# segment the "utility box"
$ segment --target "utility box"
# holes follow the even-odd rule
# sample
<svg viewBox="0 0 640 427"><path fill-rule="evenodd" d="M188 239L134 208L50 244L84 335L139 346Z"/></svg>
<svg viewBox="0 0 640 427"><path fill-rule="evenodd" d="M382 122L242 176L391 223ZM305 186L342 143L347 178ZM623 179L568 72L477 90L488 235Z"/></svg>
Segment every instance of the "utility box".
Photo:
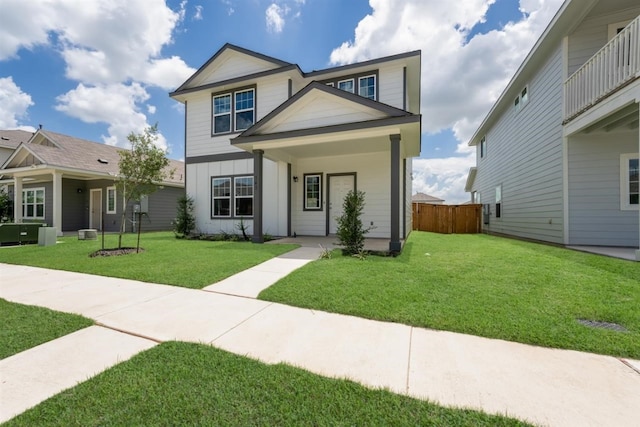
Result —
<svg viewBox="0 0 640 427"><path fill-rule="evenodd" d="M78 230L78 240L96 240L97 238L97 230L95 229L80 229L82 230Z"/></svg>
<svg viewBox="0 0 640 427"><path fill-rule="evenodd" d="M38 229L38 246L52 246L56 245L57 241L57 229L54 227L42 227Z"/></svg>

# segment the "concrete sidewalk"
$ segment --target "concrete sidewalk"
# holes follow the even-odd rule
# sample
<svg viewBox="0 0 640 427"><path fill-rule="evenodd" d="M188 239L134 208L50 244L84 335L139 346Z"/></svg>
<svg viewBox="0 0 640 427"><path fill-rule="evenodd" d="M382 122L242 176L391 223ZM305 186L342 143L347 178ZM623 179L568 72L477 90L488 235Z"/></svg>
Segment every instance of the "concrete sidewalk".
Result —
<svg viewBox="0 0 640 427"><path fill-rule="evenodd" d="M126 358L159 342L177 340L204 343L270 363L285 362L324 376L349 378L370 387L385 387L395 392L433 401L448 406L459 406L508 415L541 425L568 426L640 426L640 362L574 351L550 349L441 331L435 331L298 308L226 294L21 266L0 264L0 298L80 314L95 320L99 325L67 336L0 361L1 392L0 421L10 418L41 400ZM80 356L73 364L79 372L66 374L71 380L43 390L38 372L55 371L64 359L82 347L101 352L98 343L107 334L112 351L94 366L86 367L94 355ZM295 267L295 262L277 262L261 267L265 270L245 279L257 282L264 278L267 282ZM235 289L227 282L226 293Z"/></svg>

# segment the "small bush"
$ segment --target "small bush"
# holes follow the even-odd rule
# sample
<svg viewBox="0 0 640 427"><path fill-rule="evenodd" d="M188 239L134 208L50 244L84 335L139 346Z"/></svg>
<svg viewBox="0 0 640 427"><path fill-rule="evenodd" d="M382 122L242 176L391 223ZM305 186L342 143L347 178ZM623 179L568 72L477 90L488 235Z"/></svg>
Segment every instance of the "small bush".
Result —
<svg viewBox="0 0 640 427"><path fill-rule="evenodd" d="M365 193L361 191L356 191L350 190L346 196L343 205L343 214L337 218L338 225L337 236L339 240L339 244L343 246L343 252L348 255L361 254L364 248L365 234L369 232L370 228L364 228L362 222L361 217L365 204L364 199Z"/></svg>
<svg viewBox="0 0 640 427"><path fill-rule="evenodd" d="M183 238L190 235L195 228L195 218L193 214L194 206L194 200L186 194L178 199L177 218L173 221L174 231L177 237Z"/></svg>

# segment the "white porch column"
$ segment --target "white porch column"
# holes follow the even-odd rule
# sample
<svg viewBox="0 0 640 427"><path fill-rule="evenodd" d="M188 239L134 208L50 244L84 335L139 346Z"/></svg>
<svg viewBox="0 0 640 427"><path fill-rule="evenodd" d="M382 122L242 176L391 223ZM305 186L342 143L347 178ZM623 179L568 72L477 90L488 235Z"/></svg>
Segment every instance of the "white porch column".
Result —
<svg viewBox="0 0 640 427"><path fill-rule="evenodd" d="M22 202L22 188L23 190L22 181L22 177L14 177L14 223L21 223L23 218L22 213L23 215Z"/></svg>
<svg viewBox="0 0 640 427"><path fill-rule="evenodd" d="M56 228L58 236L62 236L62 174L59 172L52 173L53 179L53 216L52 220L53 222L52 226Z"/></svg>

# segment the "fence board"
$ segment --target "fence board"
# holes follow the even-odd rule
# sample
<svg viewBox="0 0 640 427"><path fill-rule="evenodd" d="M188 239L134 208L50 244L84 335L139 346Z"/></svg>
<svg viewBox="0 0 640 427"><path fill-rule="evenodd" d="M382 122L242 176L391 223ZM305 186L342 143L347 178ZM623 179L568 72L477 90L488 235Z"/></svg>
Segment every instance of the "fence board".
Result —
<svg viewBox="0 0 640 427"><path fill-rule="evenodd" d="M482 204L452 205L436 205L420 203L413 203L413 229L416 230L434 232L444 234L472 234L481 232L481 224Z"/></svg>

